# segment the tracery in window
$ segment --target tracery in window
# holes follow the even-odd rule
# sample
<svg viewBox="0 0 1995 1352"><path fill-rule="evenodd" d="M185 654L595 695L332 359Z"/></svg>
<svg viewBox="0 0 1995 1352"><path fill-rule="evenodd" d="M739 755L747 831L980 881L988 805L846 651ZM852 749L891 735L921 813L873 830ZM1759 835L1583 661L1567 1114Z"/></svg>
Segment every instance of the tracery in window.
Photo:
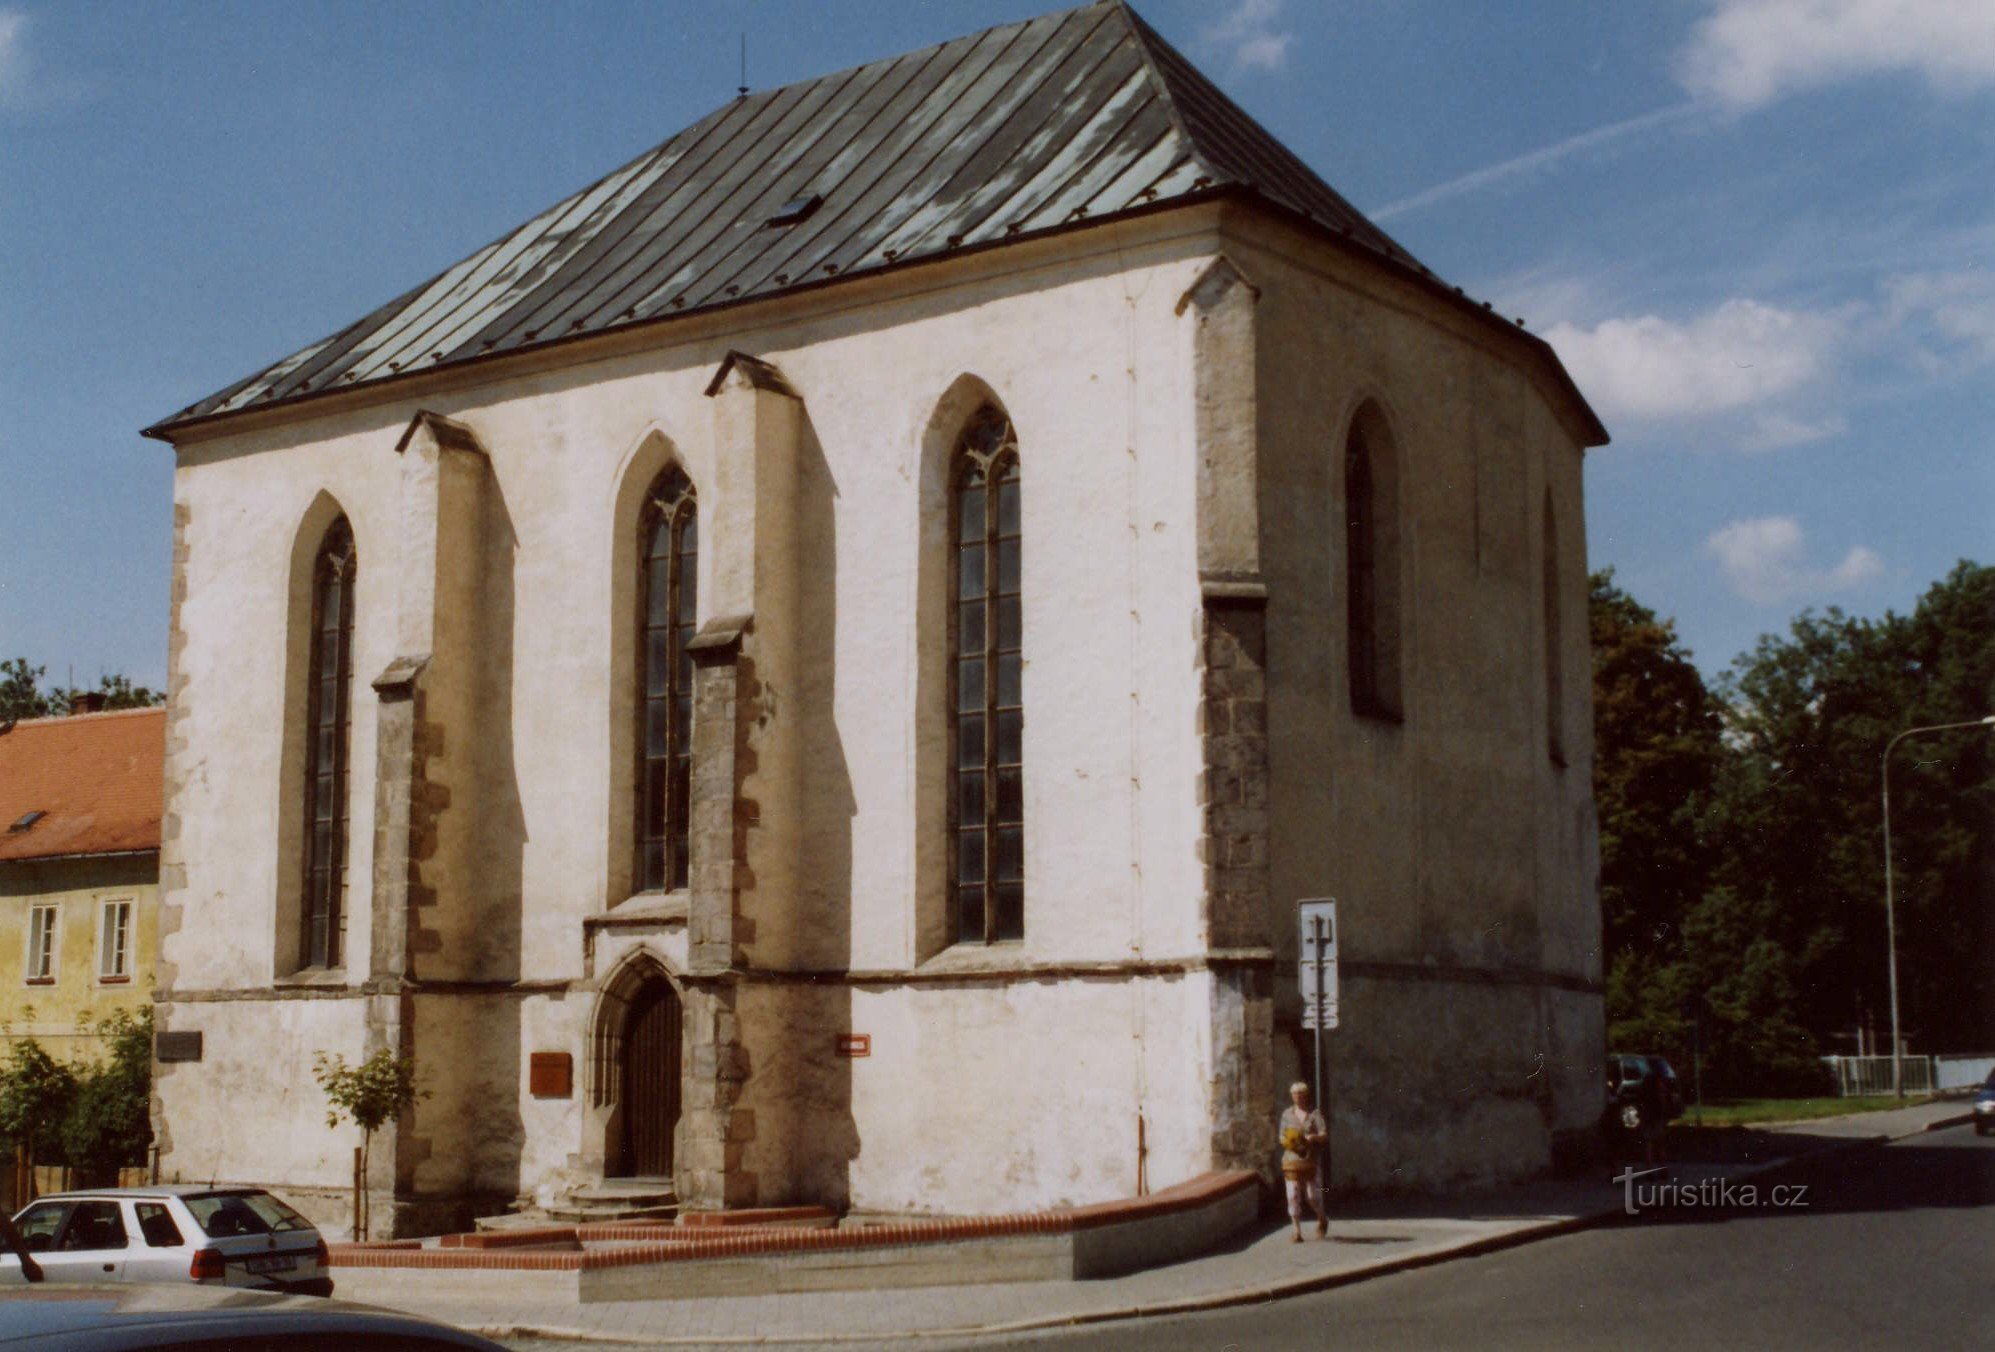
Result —
<svg viewBox="0 0 1995 1352"><path fill-rule="evenodd" d="M951 631L952 753L951 757L952 905L958 942L992 942L1024 937L1024 862L1021 544L1021 494L1018 446L1009 419L988 405L971 418L956 447L952 476L954 616Z"/></svg>
<svg viewBox="0 0 1995 1352"><path fill-rule="evenodd" d="M1391 444L1376 408L1368 406L1354 422L1346 442L1343 466L1347 657L1351 709L1362 716L1392 720L1400 719L1399 542L1397 475Z"/></svg>
<svg viewBox="0 0 1995 1352"><path fill-rule="evenodd" d="M689 885L692 666L687 647L695 633L698 540L696 499L692 483L676 465L665 469L649 488L640 518L637 725L637 857L634 875L638 891L675 890Z"/></svg>
<svg viewBox="0 0 1995 1352"><path fill-rule="evenodd" d="M1548 488L1543 502L1542 589L1547 738L1548 752L1554 763L1564 764L1562 635L1557 526L1550 491Z"/></svg>
<svg viewBox="0 0 1995 1352"><path fill-rule="evenodd" d="M357 559L350 523L341 516L327 530L314 561L305 776L305 872L300 961L305 967L338 967L343 959L346 913L346 868L349 827L348 795L354 593Z"/></svg>

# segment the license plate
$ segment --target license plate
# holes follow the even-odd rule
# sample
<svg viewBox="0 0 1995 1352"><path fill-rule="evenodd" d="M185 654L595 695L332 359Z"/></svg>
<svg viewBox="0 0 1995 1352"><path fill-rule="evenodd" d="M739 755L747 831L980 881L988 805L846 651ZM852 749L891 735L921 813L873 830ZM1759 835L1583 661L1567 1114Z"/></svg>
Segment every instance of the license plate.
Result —
<svg viewBox="0 0 1995 1352"><path fill-rule="evenodd" d="M263 1275L292 1270L296 1265L296 1258L288 1256L274 1256L251 1259L244 1264L246 1269L250 1274Z"/></svg>

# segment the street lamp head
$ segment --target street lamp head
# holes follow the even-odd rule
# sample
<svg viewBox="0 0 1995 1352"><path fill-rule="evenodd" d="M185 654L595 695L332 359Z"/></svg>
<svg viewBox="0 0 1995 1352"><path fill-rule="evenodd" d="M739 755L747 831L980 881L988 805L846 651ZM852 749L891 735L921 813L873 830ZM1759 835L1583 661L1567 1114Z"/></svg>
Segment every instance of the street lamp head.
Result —
<svg viewBox="0 0 1995 1352"><path fill-rule="evenodd" d="M1995 714L1992 714L1980 720L1983 725L1995 726Z"/></svg>

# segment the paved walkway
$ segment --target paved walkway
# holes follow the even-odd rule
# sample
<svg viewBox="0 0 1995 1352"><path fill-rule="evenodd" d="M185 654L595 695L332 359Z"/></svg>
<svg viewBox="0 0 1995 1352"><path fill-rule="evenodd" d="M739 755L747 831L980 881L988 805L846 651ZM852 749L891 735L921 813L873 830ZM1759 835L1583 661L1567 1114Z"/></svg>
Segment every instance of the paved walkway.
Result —
<svg viewBox="0 0 1995 1352"><path fill-rule="evenodd" d="M1265 1300L1520 1243L1607 1220L1621 1212L1625 1185L1600 1177L1521 1185L1459 1199L1411 1198L1349 1205L1334 1212L1329 1240L1293 1244L1286 1227L1254 1226L1226 1249L1187 1261L1114 1279L824 1292L663 1301L500 1305L454 1293L448 1271L418 1300L401 1298L402 1308L494 1335L613 1341L645 1345L810 1342L876 1343L885 1339L984 1334L1133 1317ZM1742 1178L1804 1153L1917 1133L1963 1114L1957 1101L1747 1131L1681 1130L1672 1182ZM340 1295L366 1301L364 1272L341 1273Z"/></svg>

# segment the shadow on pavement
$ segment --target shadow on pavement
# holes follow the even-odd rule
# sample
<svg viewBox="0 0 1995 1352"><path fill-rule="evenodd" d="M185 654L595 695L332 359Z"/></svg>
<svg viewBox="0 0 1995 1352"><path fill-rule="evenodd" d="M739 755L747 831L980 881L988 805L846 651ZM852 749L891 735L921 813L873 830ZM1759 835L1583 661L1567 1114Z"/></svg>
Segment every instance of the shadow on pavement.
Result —
<svg viewBox="0 0 1995 1352"><path fill-rule="evenodd" d="M1618 1219L1616 1225L1709 1224L1771 1216L1803 1218L1842 1214L1893 1212L1935 1208L1968 1209L1995 1206L1995 1147L1977 1147L1971 1135L1941 1144L1898 1143L1886 1149L1864 1149L1799 1160L1748 1179L1706 1182L1682 1178L1663 1183L1636 1182L1632 1197L1639 1214Z"/></svg>

